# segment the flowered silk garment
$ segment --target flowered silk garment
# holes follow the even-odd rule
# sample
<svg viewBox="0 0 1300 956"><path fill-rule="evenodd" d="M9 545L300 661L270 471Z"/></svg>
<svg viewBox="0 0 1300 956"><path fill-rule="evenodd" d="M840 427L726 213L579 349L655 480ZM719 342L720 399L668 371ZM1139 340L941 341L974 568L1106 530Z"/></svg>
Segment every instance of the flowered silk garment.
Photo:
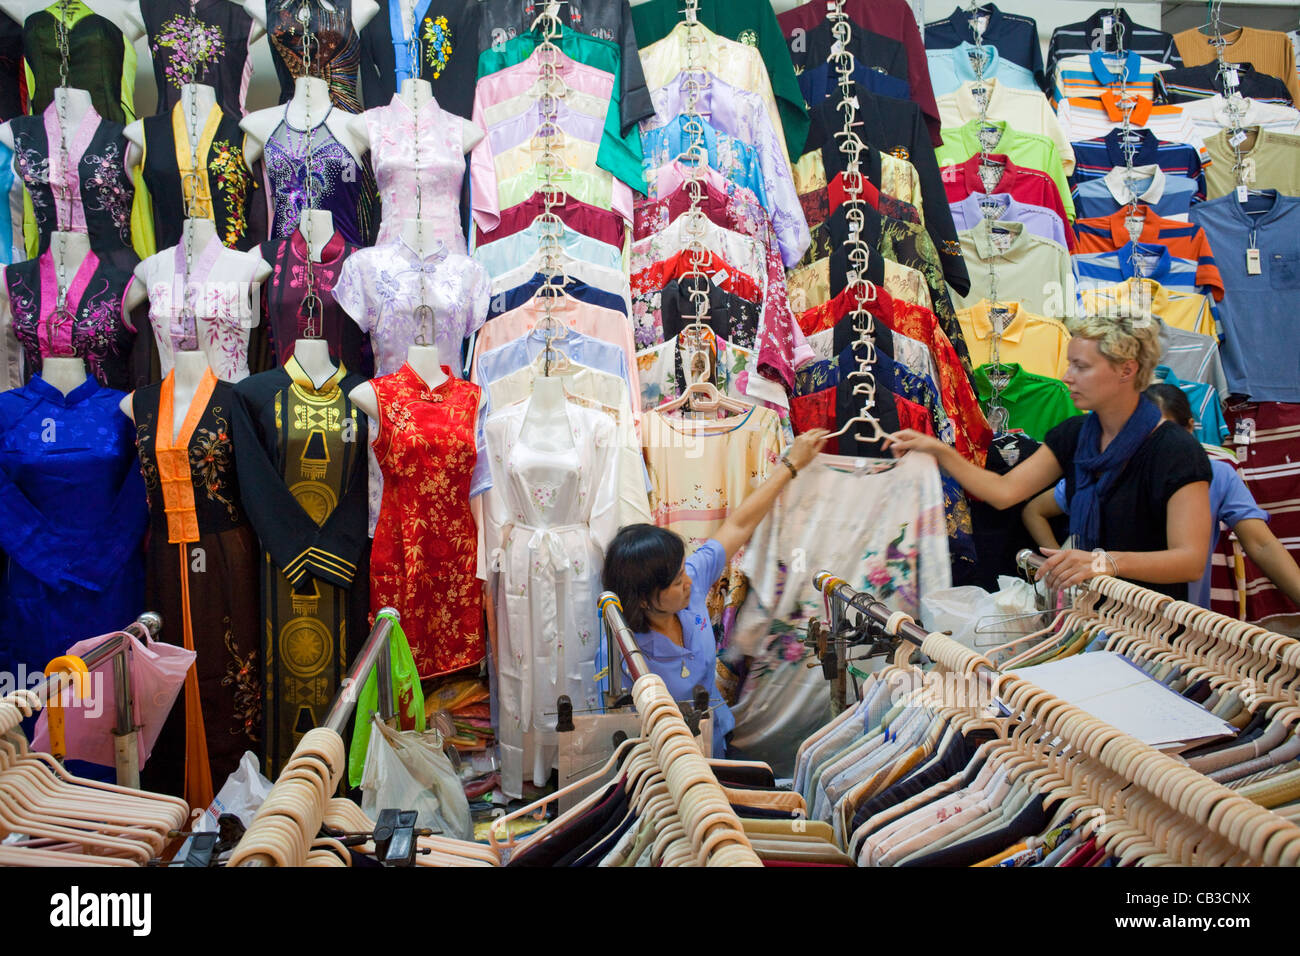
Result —
<svg viewBox="0 0 1300 956"><path fill-rule="evenodd" d="M354 25L351 0L331 0L328 4L314 0L304 3L299 0L268 0L266 7L266 26L274 65L281 85L280 102L285 104L292 98L296 79L303 76L322 78L328 83L332 103L351 113L362 113L360 94L360 37ZM311 50L310 63L304 57L303 28L315 36L316 44ZM298 19L299 11L308 10L309 18L305 25Z"/></svg>
<svg viewBox="0 0 1300 956"><path fill-rule="evenodd" d="M502 787L507 794L520 795L523 778L544 784L556 759L555 702L561 693L569 696L578 710L598 708L595 662L601 632L596 601L601 589L602 555L619 525L615 425L605 413L565 402L572 447L557 452L531 446L526 422L529 404L525 402L493 415L486 426L494 485L486 500L485 539L493 568L497 568L497 677Z"/></svg>
<svg viewBox="0 0 1300 956"><path fill-rule="evenodd" d="M157 113L165 113L180 101L180 88L188 82L213 86L220 109L233 116L241 117L246 113L245 100L252 73L252 57L248 51L255 23L243 6L223 0L198 0L192 5L186 0L140 0L149 46L153 54L154 73L159 96Z"/></svg>
<svg viewBox="0 0 1300 956"><path fill-rule="evenodd" d="M52 253L48 251L39 257L5 267L4 274L13 320L13 333L24 350L28 372L40 372L45 357L74 355L85 360L90 373L100 383L119 390L129 387L129 361L136 330L122 307L127 291L135 280L130 267L135 263L130 253L103 259L91 251L69 277L65 305L70 321L57 316L58 276Z"/></svg>
<svg viewBox="0 0 1300 956"><path fill-rule="evenodd" d="M444 242L451 251L463 253L467 250L460 217L460 198L465 169L462 118L444 111L432 97L415 111L397 94L388 105L369 110L364 115L382 210L382 218L376 242L382 244L400 239L402 219L424 219L434 223L434 237Z"/></svg>
<svg viewBox="0 0 1300 956"><path fill-rule="evenodd" d="M478 532L469 507L478 452L477 429L480 387L450 375L432 390L409 365L403 364L395 373L372 380L381 419L372 445L384 478L382 502L375 531L370 564L370 600L372 615L387 605L397 609L421 679L475 665L484 658L482 591L476 574Z"/></svg>

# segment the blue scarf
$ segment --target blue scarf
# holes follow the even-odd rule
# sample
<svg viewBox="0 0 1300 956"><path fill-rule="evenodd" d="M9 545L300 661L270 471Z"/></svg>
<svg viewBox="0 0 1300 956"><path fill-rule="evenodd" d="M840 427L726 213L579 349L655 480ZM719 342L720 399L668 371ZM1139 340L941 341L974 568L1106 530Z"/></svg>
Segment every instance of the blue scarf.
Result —
<svg viewBox="0 0 1300 956"><path fill-rule="evenodd" d="M1089 412L1081 429L1073 460L1074 486L1070 504L1070 533L1075 536L1075 548L1091 550L1100 546L1101 501L1109 493L1127 463L1161 419L1160 409L1147 397L1141 396L1137 407L1117 436L1113 439L1104 452L1100 450L1101 424L1096 412Z"/></svg>

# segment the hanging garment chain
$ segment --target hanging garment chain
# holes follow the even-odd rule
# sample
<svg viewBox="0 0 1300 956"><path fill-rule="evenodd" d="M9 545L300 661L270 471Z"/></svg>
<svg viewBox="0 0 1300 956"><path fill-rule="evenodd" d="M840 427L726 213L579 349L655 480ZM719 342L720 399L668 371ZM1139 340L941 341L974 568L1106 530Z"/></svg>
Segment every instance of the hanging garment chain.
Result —
<svg viewBox="0 0 1300 956"><path fill-rule="evenodd" d="M556 66L561 52L554 40L562 35L563 27L559 17L559 3L551 0L531 26L533 30L539 30L543 42L537 47L543 88L546 92L540 101L540 121L538 129L543 146L539 164L543 174L542 190L544 227L539 247L545 262L546 281L538 293L542 295L543 313L538 325L545 327L545 343L543 355L543 375L549 377L552 370L552 357L560 354L554 344L558 331L558 321L553 314L556 302L568 284L564 263L561 222L553 210L563 204L564 198L556 183L555 174L563 159L556 149L556 141L562 136L558 122L558 98L556 94L562 81Z"/></svg>
<svg viewBox="0 0 1300 956"><path fill-rule="evenodd" d="M60 89L56 96L59 118L59 166L56 182L54 169L50 170L49 176L57 204L61 202L61 215L56 215L56 221L71 225L73 196L70 181L71 160L67 140L70 60L68 31L66 23L71 0L60 0L60 16L56 17L56 36L60 57ZM55 309L47 321L47 341L53 355L64 356L58 333L60 327L67 327L69 344L74 320L67 307L68 284L66 271L67 251L66 232L60 228L57 241L59 248L56 264L56 296ZM69 347L68 356L75 356L75 351Z"/></svg>
<svg viewBox="0 0 1300 956"><path fill-rule="evenodd" d="M304 162L306 186L306 241L307 251L305 269L306 292L301 305L304 315L302 334L304 338L318 338L323 336L323 305L316 290L314 251L314 232L315 220L311 213L316 209L315 178L312 171L315 127L311 108L311 83L303 85L307 135L306 152ZM298 10L297 17L302 27L302 44L304 71L309 75L319 41L310 27L310 6L305 1Z"/></svg>

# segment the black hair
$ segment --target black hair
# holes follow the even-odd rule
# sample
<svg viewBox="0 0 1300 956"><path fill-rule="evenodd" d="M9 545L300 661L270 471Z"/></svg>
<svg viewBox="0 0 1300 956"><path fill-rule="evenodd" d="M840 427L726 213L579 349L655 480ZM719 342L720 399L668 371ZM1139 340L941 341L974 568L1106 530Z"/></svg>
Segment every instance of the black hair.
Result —
<svg viewBox="0 0 1300 956"><path fill-rule="evenodd" d="M614 592L621 602L624 619L633 631L639 633L650 630L645 606L652 602L658 592L671 586L681 570L685 555L685 545L680 536L669 530L645 523L622 526L606 550L602 578L604 589Z"/></svg>
<svg viewBox="0 0 1300 956"><path fill-rule="evenodd" d="M1160 408L1163 414L1181 427L1186 428L1193 424L1194 418L1188 397L1179 387L1165 383L1157 383L1146 388L1144 394L1155 402Z"/></svg>

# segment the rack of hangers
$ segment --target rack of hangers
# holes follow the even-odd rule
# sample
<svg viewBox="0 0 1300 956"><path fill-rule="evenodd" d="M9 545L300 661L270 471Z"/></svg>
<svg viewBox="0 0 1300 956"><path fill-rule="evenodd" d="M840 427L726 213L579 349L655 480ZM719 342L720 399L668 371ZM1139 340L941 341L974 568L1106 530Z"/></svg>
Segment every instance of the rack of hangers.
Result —
<svg viewBox="0 0 1300 956"><path fill-rule="evenodd" d="M585 787L616 770L627 775L628 786L642 819L654 820L653 847L646 850L657 864L668 866L762 866L755 844L763 841L749 833L729 801L732 795L720 784L661 678L652 673L621 613L616 595L605 591L599 600L606 627L633 679L632 695L641 718L642 736L623 741L603 769L529 805L493 821L489 836L493 848L504 862L540 846L598 800L600 793L579 803L519 844L511 833L511 821L541 812L572 790Z"/></svg>
<svg viewBox="0 0 1300 956"><path fill-rule="evenodd" d="M546 377L567 367L567 359L556 343L563 331L553 311L568 283L564 262L565 252L562 242L563 224L555 210L565 202L565 193L553 177L566 163L556 148L556 142L563 134L558 122L558 112L563 83L558 67L562 53L555 41L561 36L563 27L557 2L547 2L539 16L532 22L530 29L539 33L542 41L536 49L540 65L540 124L534 136L534 145L540 147L537 163L543 174L541 189L544 210L537 218L542 224L539 248L542 258L542 272L547 278L537 293L542 297L543 314L536 326L545 333L545 343L540 359L540 371Z"/></svg>
<svg viewBox="0 0 1300 956"><path fill-rule="evenodd" d="M852 21L845 12L843 0L828 3L828 15L835 41L827 61L834 65L840 97L838 108L844 115L843 127L834 134L837 145L845 159L843 175L846 213L849 229L847 246L849 263L846 290L852 292L854 307L848 316L856 333L854 352L857 367L843 376L853 382L853 394L862 396L858 413L846 421L828 437L835 438L848 433L857 425L867 425L867 431L854 431L854 437L863 442L881 441L886 435L875 413L876 382L872 369L877 362L874 316L867 306L876 299L876 289L866 276L872 250L863 237L865 221L864 176L861 169L861 153L868 148L855 129L861 122L858 118L860 104L853 92L855 63L849 47L852 34Z"/></svg>
<svg viewBox="0 0 1300 956"><path fill-rule="evenodd" d="M1095 841L1097 852L1127 863L1150 865L1293 865L1300 861L1300 826L1260 805L1250 791L1236 792L1190 766L1135 739L1015 674L993 674L989 660L939 634L921 638L922 651L941 668L979 677L973 697L955 698L945 683L927 680L919 690L905 690L907 706L930 706L934 720L995 729L995 738L980 749L987 766L998 766L1022 777L1022 785L1043 795L1049 830L1066 823ZM920 637L914 626L826 573L817 578L828 595L854 608L882 629L898 633L903 656ZM841 835L852 852L862 850L864 838L882 825L869 817L855 829L853 819L835 819ZM1273 661L1291 669L1276 671L1275 678L1293 677L1299 660L1290 649L1275 653L1280 636L1254 638L1274 651ZM1006 719L976 718L987 686L994 694ZM1300 709L1281 697L1274 705L1274 720L1300 721ZM1099 594L1115 595L1123 589L1144 590L1105 576L1094 581ZM874 864L890 860L867 852L865 861ZM874 792L868 778L862 802Z"/></svg>

